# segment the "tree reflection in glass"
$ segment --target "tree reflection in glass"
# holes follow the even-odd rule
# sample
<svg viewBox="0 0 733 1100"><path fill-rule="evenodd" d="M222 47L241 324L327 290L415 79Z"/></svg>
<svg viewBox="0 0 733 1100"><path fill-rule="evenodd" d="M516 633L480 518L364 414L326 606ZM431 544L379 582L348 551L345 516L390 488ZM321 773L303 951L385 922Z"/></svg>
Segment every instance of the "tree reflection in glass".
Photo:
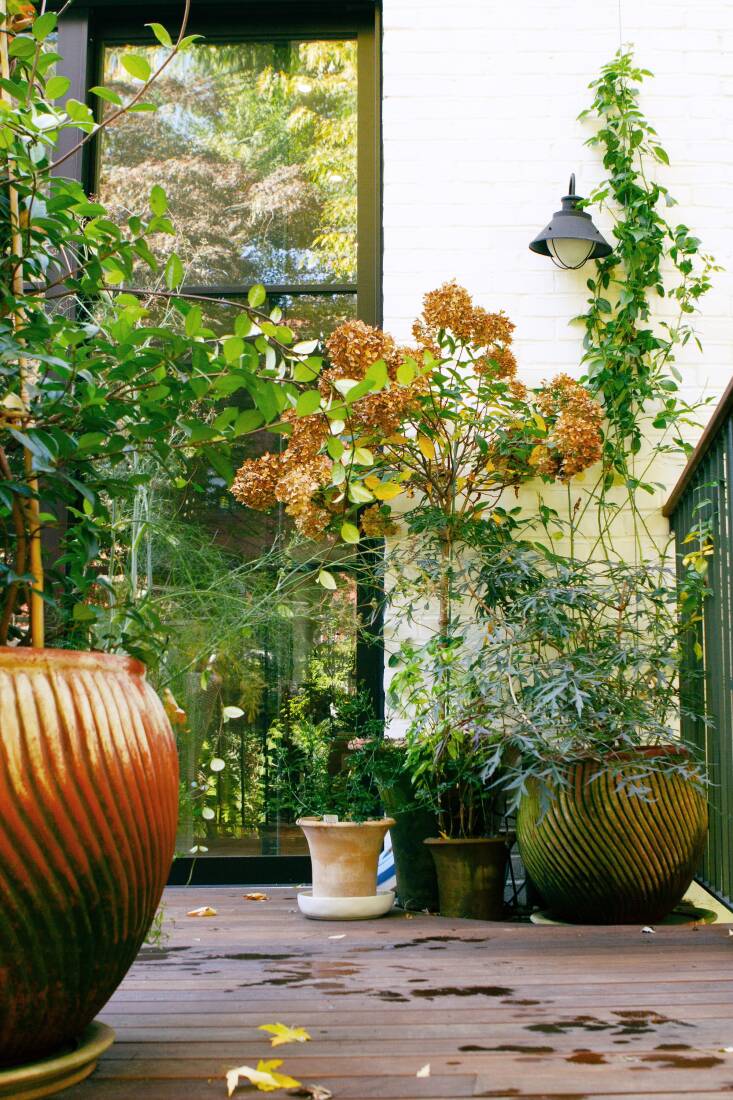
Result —
<svg viewBox="0 0 733 1100"><path fill-rule="evenodd" d="M147 210L150 187L159 183L166 191L177 237L160 236L156 253L163 259L175 248L184 262L188 285L281 284L352 282L356 277L357 150L357 86L356 43L352 40L302 40L277 42L202 43L176 57L149 94L158 110L130 115L105 133L100 154L97 188L102 200L122 217ZM120 63L127 50L144 55L154 69L158 60L158 47L108 46L103 51L104 83L125 97L135 85Z"/></svg>

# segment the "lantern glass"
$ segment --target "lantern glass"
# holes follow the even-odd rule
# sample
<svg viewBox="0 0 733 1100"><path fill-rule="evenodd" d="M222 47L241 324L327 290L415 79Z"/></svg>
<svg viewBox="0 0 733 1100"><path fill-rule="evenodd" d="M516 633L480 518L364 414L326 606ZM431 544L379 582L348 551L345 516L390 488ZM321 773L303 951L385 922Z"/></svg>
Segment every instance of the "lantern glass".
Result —
<svg viewBox="0 0 733 1100"><path fill-rule="evenodd" d="M579 268L590 258L595 246L595 241L575 238L556 237L548 239L547 244L554 262L562 268L571 269Z"/></svg>

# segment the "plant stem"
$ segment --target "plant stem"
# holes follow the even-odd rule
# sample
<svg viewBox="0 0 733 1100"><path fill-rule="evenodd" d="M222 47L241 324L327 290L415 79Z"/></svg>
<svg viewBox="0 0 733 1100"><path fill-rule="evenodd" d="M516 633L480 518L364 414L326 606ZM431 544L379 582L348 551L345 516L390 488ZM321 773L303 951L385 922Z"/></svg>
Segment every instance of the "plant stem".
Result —
<svg viewBox="0 0 733 1100"><path fill-rule="evenodd" d="M44 644L44 611L43 594L44 588L38 479L33 468L32 453L24 446L23 458L25 476L31 495L24 505L25 520L28 533L28 544L32 582L30 597L31 643L34 648L42 648ZM23 245L17 189L9 182L8 187L8 197L11 228L11 255L14 259L12 280L15 303L13 310L13 323L16 330L24 321L22 302L24 291ZM10 78L10 70L8 48L8 13L6 0L0 0L0 13L3 23L0 39L0 74L6 83ZM28 409L27 375L29 364L25 357L20 357L19 366L21 395L24 406ZM6 87L1 87L0 94L5 102L10 103L10 96ZM12 158L8 157L8 174L12 179L13 171Z"/></svg>

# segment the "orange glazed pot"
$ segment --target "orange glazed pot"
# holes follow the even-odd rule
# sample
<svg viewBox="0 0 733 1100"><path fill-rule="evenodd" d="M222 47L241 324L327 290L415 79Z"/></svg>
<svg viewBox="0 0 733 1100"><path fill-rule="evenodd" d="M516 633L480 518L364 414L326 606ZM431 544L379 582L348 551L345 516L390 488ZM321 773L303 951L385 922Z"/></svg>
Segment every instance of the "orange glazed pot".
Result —
<svg viewBox="0 0 733 1100"><path fill-rule="evenodd" d="M0 1065L15 1065L56 1053L82 1033L118 986L136 956L156 911L174 854L178 793L178 766L175 739L162 704L146 680L143 664L128 657L65 650L0 647Z"/></svg>

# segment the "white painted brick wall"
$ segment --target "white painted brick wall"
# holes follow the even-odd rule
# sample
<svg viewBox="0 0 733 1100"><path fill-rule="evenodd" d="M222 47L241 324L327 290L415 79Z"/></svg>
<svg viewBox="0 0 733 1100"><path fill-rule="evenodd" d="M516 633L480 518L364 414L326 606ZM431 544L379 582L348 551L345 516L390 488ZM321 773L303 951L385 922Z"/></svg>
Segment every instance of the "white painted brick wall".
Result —
<svg viewBox="0 0 733 1100"><path fill-rule="evenodd" d="M491 0L384 0L384 287L385 327L405 337L425 291L455 276L488 308L505 308L517 325L517 348L524 377L533 382L561 368L576 372L580 355L579 330L566 327L567 319L583 310L589 264L580 272L558 272L548 260L528 252L528 242L557 209L571 171L576 171L579 191L586 194L603 176L598 153L583 146L591 128L575 119L590 100L587 85L620 44L618 0L513 0L508 4ZM672 213L698 232L724 268L705 303L701 329L705 351L701 358L691 350L681 358L689 393L719 393L733 374L733 5L732 0L701 0L693 5L681 0L621 0L622 41L634 43L637 60L656 74L645 85L642 104L672 159L663 179L681 203Z"/></svg>
<svg viewBox="0 0 733 1100"><path fill-rule="evenodd" d="M587 85L622 42L634 44L637 61L656 75L645 82L642 105L670 156L671 168L661 169L664 181L680 204L669 213L692 228L724 268L704 302L699 326L705 352L687 349L678 356L686 397L719 395L733 375L733 8L732 0L620 0L621 36L618 0L451 0L384 0L384 327L406 339L424 292L455 276L487 309L505 309L516 324L516 349L523 377L532 385L561 370L578 374L581 330L566 323L584 309L589 264L580 272L564 272L529 251L528 242L558 208L571 171L576 171L579 193L586 194L604 176L598 153L583 146L592 128L576 118L591 100ZM665 492L648 499L653 524L660 535L667 529L659 511ZM682 463L666 462L655 473L671 489ZM601 215L596 221L610 239L610 221Z"/></svg>

